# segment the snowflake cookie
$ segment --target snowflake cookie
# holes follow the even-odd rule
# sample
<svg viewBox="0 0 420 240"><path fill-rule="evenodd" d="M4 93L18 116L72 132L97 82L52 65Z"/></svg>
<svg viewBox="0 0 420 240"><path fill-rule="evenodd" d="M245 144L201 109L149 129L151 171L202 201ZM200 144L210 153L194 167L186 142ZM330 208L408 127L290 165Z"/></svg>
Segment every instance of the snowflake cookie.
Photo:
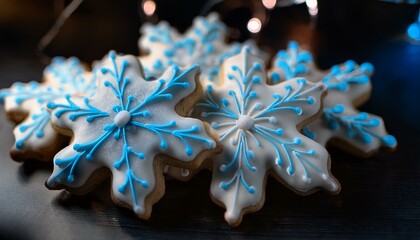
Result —
<svg viewBox="0 0 420 240"><path fill-rule="evenodd" d="M51 112L53 125L59 132L74 136L71 144L58 153L54 159L54 171L45 184L51 189L65 188L80 194L90 191L93 185L106 177L100 170L109 169L112 176L112 197L117 204L132 208L139 217L146 219L150 216L151 206L163 196L164 189L163 166L167 164L183 167L198 167L202 161L216 151L216 143L208 133L203 122L197 119L183 117L199 97L199 85L196 79L199 69L197 65L184 69L174 66L167 69L161 77L153 81L145 81L142 68L137 58L130 55L118 56L112 51L105 62L100 65L97 74L98 90L92 97L76 98L67 95L64 100L47 103Z"/></svg>
<svg viewBox="0 0 420 240"><path fill-rule="evenodd" d="M317 69L313 63L312 58L310 53L299 48L297 42L291 42L287 50L280 51L277 55L273 62L273 69L271 73L271 78L274 83L281 81L286 81L295 77L304 77L313 82L323 82L328 87L328 95L323 101L324 108L322 117L314 122L303 128L303 132L309 137L315 140L325 146L328 144L334 145L350 153L366 157L371 155L381 148L395 149L397 143L396 139L387 133L382 118L375 115L359 111L355 108L361 105L369 99L372 86L371 85L370 78L373 73L373 66L368 63L364 63L359 66L354 61L348 61L343 64L334 66L328 71L321 71Z"/></svg>
<svg viewBox="0 0 420 240"><path fill-rule="evenodd" d="M182 66L186 66L194 64L198 64L202 69L206 69L206 66L211 65L218 53L225 48L225 43L226 27L220 21L217 14L211 14L205 18L203 17L198 17L194 20L193 25L184 35L180 34L167 23L163 21L156 25L146 24L140 29L142 36L139 40L139 48L144 52L148 53L148 55L140 57L142 63L147 77L154 78L162 73L169 66L173 64Z"/></svg>
<svg viewBox="0 0 420 240"><path fill-rule="evenodd" d="M226 208L225 218L228 223L233 226L240 224L243 214L259 210L264 203L266 178L269 173L298 193L308 194L320 188L336 194L340 189L340 185L329 172L329 155L323 146L306 137L299 132L300 127L313 119L321 109L321 99L325 91L324 85L310 83L301 77L273 86L267 84L264 64L261 59L250 54L249 49L244 48L241 53L225 60L222 66L220 77L221 85L208 85L205 91L205 97L197 104L194 112L203 120L211 124L212 130L218 134L220 143L223 147L223 152L213 158L213 174L211 186L211 196L216 203Z"/></svg>
<svg viewBox="0 0 420 240"><path fill-rule="evenodd" d="M18 124L14 129L15 142L10 152L13 159L19 161L23 161L27 159L34 159L42 161L50 161L53 157L68 141L54 131L50 123L50 114L46 108L46 102L56 99L63 99L65 94L74 95L83 95L92 93L96 87L95 83L95 79L92 73L86 72L84 67L77 58L73 58L65 59L61 57L56 57L48 67L44 70L42 83L35 82L25 83L15 83L11 88L1 90L0 94L0 98L4 104L5 110L9 119Z"/></svg>
<svg viewBox="0 0 420 240"><path fill-rule="evenodd" d="M140 49L148 55L139 57L143 65L147 79L153 79L160 75L169 66L173 64L181 66L187 66L195 64L199 65L202 71L200 77L201 80L208 80L212 81L217 75L223 60L231 56L238 54L243 46L247 46L251 48L255 54L263 56L265 53L258 49L254 42L248 41L242 44L238 43L228 44L225 43L227 28L220 20L216 13L212 13L205 17L198 17L194 19L193 24L184 34L180 34L167 23L163 21L156 25L146 24L141 28L141 37L138 44Z"/></svg>

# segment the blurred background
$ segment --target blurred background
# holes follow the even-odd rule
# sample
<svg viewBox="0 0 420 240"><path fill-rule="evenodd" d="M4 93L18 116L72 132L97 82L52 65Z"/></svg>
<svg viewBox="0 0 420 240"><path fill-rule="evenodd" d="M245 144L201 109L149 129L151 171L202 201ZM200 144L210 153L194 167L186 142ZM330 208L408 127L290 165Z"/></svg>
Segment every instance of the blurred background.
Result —
<svg viewBox="0 0 420 240"><path fill-rule="evenodd" d="M72 196L63 204L59 194L45 190L43 183L49 174L49 169L39 172L37 167L17 164L9 160L5 149L1 154L0 179L0 239L31 239L48 239L58 233L69 239L76 233L90 240L92 235L118 239L122 232L136 238L152 238L160 235L162 239L185 238L184 232L193 236L234 238L279 237L323 237L355 239L372 235L379 239L418 239L418 228L420 209L418 148L420 144L420 107L420 29L419 0L177 0L0 0L0 88L8 87L14 82L41 81L43 69L53 56L75 56L88 63L101 58L111 49L123 53L138 54L139 27L144 23L165 20L182 32L190 26L195 16L217 11L229 28L229 41L242 41L253 38L262 49L273 55L279 50L285 48L290 40L296 40L313 54L317 65L323 70L351 58L359 63L371 62L374 66L372 98L360 109L383 117L388 131L396 137L399 145L394 153L381 153L369 159L360 159L329 148L333 160L332 171L342 184L342 192L333 198L319 193L303 199L271 180L266 203L261 212L247 216L241 228L232 230L223 222L223 210L212 204L208 196L209 172L188 183L168 182L167 194L157 206L151 222L139 221L132 213L97 200L95 193L84 198ZM3 150L12 145L10 124L2 123L0 127ZM5 189L17 189L5 193Z"/></svg>
<svg viewBox="0 0 420 240"><path fill-rule="evenodd" d="M230 41L242 41L248 38L255 38L261 47L273 52L286 46L287 41L294 39L308 46L320 56L328 55L328 61L322 64L329 65L337 60L337 55L352 57L380 43L406 34L408 26L418 20L419 4L398 4L387 1L371 0L251 0L179 0L175 1L155 0L75 0L79 5L63 24L44 52L48 56L60 55L67 56L77 56L86 61L100 59L110 48L125 53L138 53L137 41L141 24L147 21L154 22L165 19L182 32L191 25L193 18L198 15L205 15L212 11L218 12L224 21L230 28ZM67 0L0 0L0 41L2 53L10 51L30 55L36 53L38 43L53 25L63 11L73 1Z"/></svg>

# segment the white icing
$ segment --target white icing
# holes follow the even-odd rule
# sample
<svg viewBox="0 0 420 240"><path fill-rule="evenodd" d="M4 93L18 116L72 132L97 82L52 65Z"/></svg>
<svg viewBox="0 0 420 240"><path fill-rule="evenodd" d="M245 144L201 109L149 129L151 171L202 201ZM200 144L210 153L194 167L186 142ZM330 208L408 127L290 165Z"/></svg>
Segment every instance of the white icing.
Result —
<svg viewBox="0 0 420 240"><path fill-rule="evenodd" d="M157 78L168 65L175 64L181 66L190 66L195 64L199 64L201 69L200 80L203 85L210 83L219 84L217 77L220 68L224 59L240 53L241 49L246 46L252 49L252 53L259 56L265 60L269 55L259 49L255 42L251 40L241 43L235 43L229 44L225 43L227 26L219 20L219 16L215 13L211 13L206 17L195 17L193 24L183 35L179 33L166 22L161 22L157 25L145 24L141 29L141 37L138 43L139 47L145 55L141 56L140 60L145 68L146 75L152 79ZM171 169L167 171L167 175L178 180L187 180L183 174L183 169ZM174 55L168 56L164 55L167 51L172 51ZM188 177L189 178L199 171L192 171ZM160 64L156 64L158 60Z"/></svg>
<svg viewBox="0 0 420 240"><path fill-rule="evenodd" d="M110 169L112 174L112 192L116 199L118 204L131 206L134 212L143 218L149 218L151 207L144 202L155 188L162 188L156 185L156 172L161 175L166 168L156 170L155 157L163 154L171 157L184 164L194 161L201 152L215 147L215 141L207 134L204 124L198 119L182 117L175 112L175 105L185 98L193 93L196 88L195 78L199 70L196 66L187 69L169 68L157 81L145 81L142 72L142 68L136 57L130 55L120 56L111 53L98 70L98 90L94 95L88 98L74 98L58 101L53 105L49 105L52 111L52 120L53 124L69 129L75 134L72 143L57 154L54 159L55 164L53 173L46 184L55 189L60 184L69 188L77 188L83 186L94 171L101 167L106 167ZM71 119L72 115L81 113L78 109L90 109L92 114L81 116ZM99 116L93 119L87 119L92 116ZM194 140L194 136L203 140Z"/></svg>
<svg viewBox="0 0 420 240"><path fill-rule="evenodd" d="M246 49L240 54L227 59L223 62L220 78L221 85L210 85L205 97L196 107L196 113L204 121L211 123L212 129L218 136L224 151L213 158L213 176L211 186L211 194L216 201L222 203L226 207L225 220L232 225L237 225L242 218L243 210L251 207L253 212L258 209L263 198L265 177L270 170L291 188L298 192L308 193L318 188L323 188L334 193L340 190L339 184L329 172L329 156L324 147L312 140L302 135L295 127L302 122L310 118L320 110L321 95L325 90L324 85L307 83L304 79L295 79L273 86L266 85L264 64L261 59L248 53ZM278 105L272 105L277 101Z"/></svg>
<svg viewBox="0 0 420 240"><path fill-rule="evenodd" d="M245 130L250 130L254 125L254 120L251 116L245 115L240 115L238 120L236 120L236 124L238 128L247 131Z"/></svg>
<svg viewBox="0 0 420 240"><path fill-rule="evenodd" d="M238 54L243 46L251 47L253 53L265 58L267 54L260 50L252 40L249 40L244 43L235 43L229 44L225 43L227 27L219 20L219 16L215 13L211 13L206 17L195 17L193 24L184 34L181 34L173 28L166 22L163 21L156 25L146 24L140 29L141 37L138 42L139 48L144 54L139 58L145 68L146 76L153 79L159 76L165 68L173 64L181 66L190 66L195 64L199 64L202 71L200 78L201 81L212 80L218 75L217 71L225 58Z"/></svg>
<svg viewBox="0 0 420 240"><path fill-rule="evenodd" d="M24 114L28 116L15 127L13 132L16 140L14 145L13 150L20 153L24 157L23 153L30 151L37 153L39 160L49 161L54 156L46 156L45 149L51 149L60 137L53 129L50 123L50 115L46 110L47 101L62 98L67 94L74 95L79 95L90 94L95 88L94 78L92 73L85 72L84 68L76 58L63 59L57 56L52 62L44 71L42 83L32 82L26 84L22 83L15 83L10 89L3 89L1 94L4 99L4 105L5 111L14 114ZM32 158L37 157L27 155Z"/></svg>
<svg viewBox="0 0 420 240"><path fill-rule="evenodd" d="M328 95L324 98L323 105L326 112L338 105L343 106L343 111L335 116L345 119L351 117L357 117L350 129L355 129L363 124L369 125L373 121L377 121L379 125L365 127L364 130L360 131L358 136L354 136L354 131L346 128L347 123L339 124L337 128L333 129L327 120L325 115L307 126L305 130L309 130L316 141L325 146L330 143L335 143L334 139L340 139L344 145L337 145L345 150L350 146L354 147L364 154L370 154L376 151L381 147L395 148L396 144L395 138L389 135L385 128L384 123L382 118L373 114L365 113L360 117L362 113L355 108L365 102L370 94L372 87L370 78L373 73L373 67L369 64L365 63L360 66L351 61L344 63L339 66L335 66L327 71L322 71L317 68L312 61L300 63L304 65L307 71L295 75L306 77L309 81L316 82L327 81L331 86L328 90ZM302 49L293 47L291 43L286 51L291 58L289 62L289 69L295 69L297 65L298 54L311 54ZM286 73L277 63L282 56L278 55L273 61L273 68L270 74L276 72L281 76L281 80L285 81L289 80ZM364 78L364 80L360 82L355 81L348 83L346 89L340 89L334 86L334 84L339 84L349 79L359 79ZM360 135L363 132L371 136L371 142L364 142ZM353 151L349 153L357 154ZM389 140L388 143L385 139Z"/></svg>
<svg viewBox="0 0 420 240"><path fill-rule="evenodd" d="M115 123L117 127L123 127L129 122L131 118L131 114L128 111L124 110L116 114L116 116L114 118L114 123Z"/></svg>

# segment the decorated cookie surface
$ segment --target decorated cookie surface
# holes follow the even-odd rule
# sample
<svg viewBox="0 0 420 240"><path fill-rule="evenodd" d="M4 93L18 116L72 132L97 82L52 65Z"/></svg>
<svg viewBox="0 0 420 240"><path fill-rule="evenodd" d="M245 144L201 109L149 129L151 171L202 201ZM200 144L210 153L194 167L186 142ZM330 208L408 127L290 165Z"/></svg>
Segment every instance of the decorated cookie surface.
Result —
<svg viewBox="0 0 420 240"><path fill-rule="evenodd" d="M216 143L207 132L204 123L197 119L182 117L191 108L197 93L197 85L196 76L200 69L196 66L184 69L174 66L167 69L161 77L153 81L145 81L142 68L136 57L130 55L118 56L111 52L107 60L98 67L97 80L98 90L92 97L76 98L68 96L63 100L47 103L52 115L53 126L61 132L74 135L70 145L58 153L54 159L54 170L46 185L54 189L64 188L85 193L97 181L95 173L104 167L110 170L112 177L112 197L120 205L132 208L139 217L146 219L150 216L152 204L163 196L164 186L162 171L165 164L176 164L193 167L198 165L216 148Z"/></svg>
<svg viewBox="0 0 420 240"><path fill-rule="evenodd" d="M250 40L244 43L225 44L227 28L219 19L217 14L213 13L205 17L198 17L194 19L193 24L183 35L179 33L166 22L163 21L156 25L146 24L140 30L142 35L139 41L139 49L148 54L140 57L142 63L144 68L147 79L153 79L160 75L169 66L173 64L181 66L190 66L195 64L199 65L202 71L200 77L201 81L212 81L217 78L218 72L224 59L234 55L238 54L243 46L250 47L254 54L264 57L267 56L263 51L259 50L255 43Z"/></svg>
<svg viewBox="0 0 420 240"><path fill-rule="evenodd" d="M195 112L203 120L211 124L212 130L218 134L223 149L222 153L214 157L211 193L214 201L226 208L225 219L229 224L234 226L239 224L244 213L255 211L261 208L264 200L265 184L266 178L269 172L294 191L303 194L308 194L317 189L322 188L330 192L336 192L340 191L340 185L329 172L329 156L324 147L301 134L298 129L302 124L311 120L321 109L321 99L325 91L324 85L310 83L301 77L287 82L271 86L266 83L266 76L264 63L261 59L250 54L249 49L244 48L241 53L225 60L222 66L220 77L221 85L207 85L205 93L205 97L196 105Z"/></svg>
<svg viewBox="0 0 420 240"><path fill-rule="evenodd" d="M368 100L372 88L370 78L373 73L373 66L368 63L364 63L359 66L354 61L348 61L340 65L334 66L328 71L321 71L317 69L313 63L310 53L300 48L297 43L292 42L287 49L279 52L273 62L273 68L271 72L271 77L273 82L286 81L294 77L303 76L313 82L323 82L328 87L328 94L323 103L324 106L322 118L308 125L302 130L308 137L312 138L321 144L325 146L329 144L335 145L348 152L363 156L368 156L377 151L382 147L393 149L397 144L396 139L387 133L382 118L375 115L363 112L359 112L356 108Z"/></svg>
<svg viewBox="0 0 420 240"><path fill-rule="evenodd" d="M65 59L57 56L48 67L44 70L42 83L35 82L25 83L15 83L11 88L1 90L0 96L4 104L5 111L10 119L18 124L14 129L15 143L11 150L11 155L13 159L20 161L28 159L35 159L45 161L50 161L55 153L67 142L53 130L50 121L50 115L46 108L46 102L56 99L64 98L65 94L74 95L83 95L90 94L96 89L95 79L92 73L86 72L84 68L77 58L73 58Z"/></svg>
<svg viewBox="0 0 420 240"><path fill-rule="evenodd" d="M139 47L143 52L147 52L148 55L140 57L142 63L144 67L145 73L148 78L155 78L161 74L168 67L173 64L184 66L189 66L197 63L202 69L206 69L206 66L213 65L217 58L218 54L225 49L225 43L226 27L220 22L217 14L211 14L206 17L198 17L194 20L193 25L185 34L180 34L166 22L161 22L156 25L145 24L141 29L142 36L139 41Z"/></svg>

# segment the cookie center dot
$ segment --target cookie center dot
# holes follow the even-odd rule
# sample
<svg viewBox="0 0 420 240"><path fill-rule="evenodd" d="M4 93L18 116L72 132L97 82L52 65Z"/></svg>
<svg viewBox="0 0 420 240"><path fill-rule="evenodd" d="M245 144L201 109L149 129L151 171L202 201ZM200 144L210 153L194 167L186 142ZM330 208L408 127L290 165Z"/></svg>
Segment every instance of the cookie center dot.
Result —
<svg viewBox="0 0 420 240"><path fill-rule="evenodd" d="M236 122L237 127L240 129L247 130L251 129L254 123L254 122L253 118L247 115L241 115Z"/></svg>
<svg viewBox="0 0 420 240"><path fill-rule="evenodd" d="M118 112L116 116L114 118L114 123L115 123L117 127L123 127L129 122L131 118L131 114L127 111L125 110L121 110L123 111Z"/></svg>

